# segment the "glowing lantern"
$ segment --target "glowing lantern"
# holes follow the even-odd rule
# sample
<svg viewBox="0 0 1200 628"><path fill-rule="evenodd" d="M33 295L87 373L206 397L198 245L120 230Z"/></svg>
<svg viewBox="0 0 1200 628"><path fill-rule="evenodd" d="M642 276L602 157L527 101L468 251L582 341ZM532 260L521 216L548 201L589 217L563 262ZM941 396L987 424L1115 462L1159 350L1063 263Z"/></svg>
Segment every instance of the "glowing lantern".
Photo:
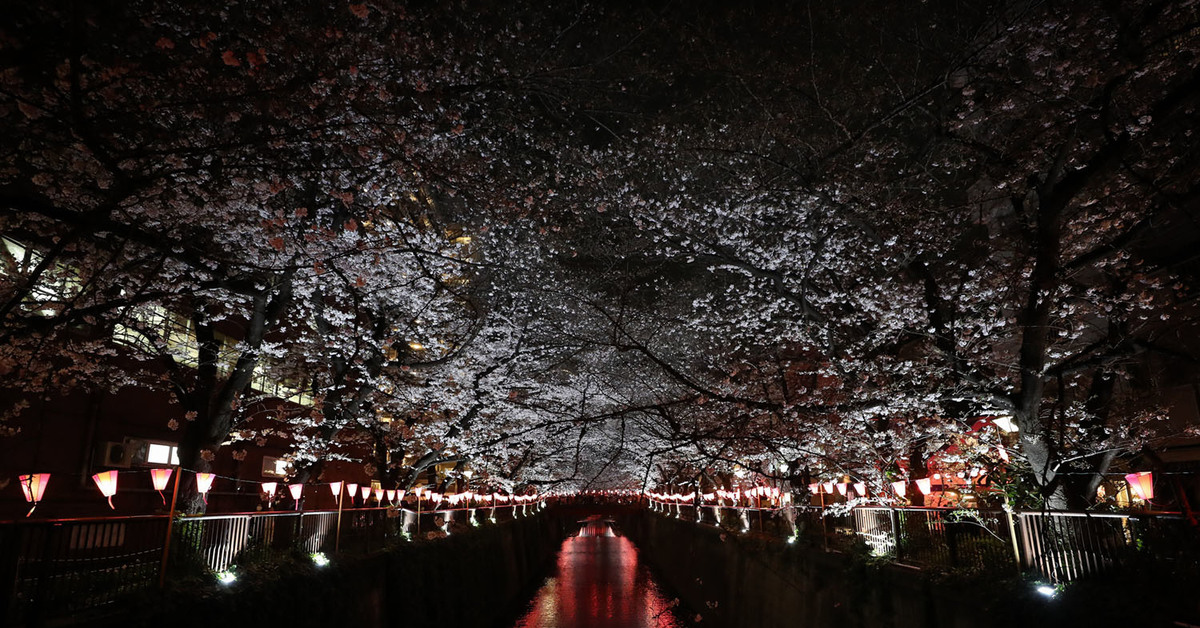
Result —
<svg viewBox="0 0 1200 628"><path fill-rule="evenodd" d="M848 484L844 482L836 484L838 492L844 497L846 496L847 492Z"/></svg>
<svg viewBox="0 0 1200 628"><path fill-rule="evenodd" d="M1154 497L1153 476L1152 472L1139 472L1127 474L1125 478L1130 487L1139 498L1145 501L1151 501Z"/></svg>
<svg viewBox="0 0 1200 628"><path fill-rule="evenodd" d="M396 499L399 501L403 501L404 497L405 497L406 491L404 490L397 490L396 493Z"/></svg>
<svg viewBox="0 0 1200 628"><path fill-rule="evenodd" d="M385 493L384 489L380 488L376 488L374 491L374 497L377 504L382 502L384 493Z"/></svg>
<svg viewBox="0 0 1200 628"><path fill-rule="evenodd" d="M277 486L277 482L263 482L261 485L261 489L263 493L269 496L273 496L276 490Z"/></svg>
<svg viewBox="0 0 1200 628"><path fill-rule="evenodd" d="M365 485L360 488L361 494L361 498L363 501L365 507L366 501L369 497L371 493L371 487L366 485Z"/></svg>
<svg viewBox="0 0 1200 628"><path fill-rule="evenodd" d="M393 489L390 489L385 491L388 503L395 503L395 499L397 491Z"/></svg>
<svg viewBox="0 0 1200 628"><path fill-rule="evenodd" d="M906 482L902 481L896 481L891 484L894 491L899 497L904 498L906 494Z"/></svg>
<svg viewBox="0 0 1200 628"><path fill-rule="evenodd" d="M342 490L343 482L339 481L330 483L330 488L332 495L340 500Z"/></svg>
<svg viewBox="0 0 1200 628"><path fill-rule="evenodd" d="M855 490L861 498L866 496L866 484L862 482L858 482L853 485Z"/></svg>
<svg viewBox="0 0 1200 628"><path fill-rule="evenodd" d="M115 494L117 490L118 471L114 470L94 474L92 478L103 496L107 498L110 508L115 509L112 502L112 498Z"/></svg>
<svg viewBox="0 0 1200 628"><path fill-rule="evenodd" d="M816 483L811 483L809 487L810 492L815 495L819 493L820 489L820 484Z"/></svg>
<svg viewBox="0 0 1200 628"><path fill-rule="evenodd" d="M39 473L19 476L19 482L26 501L34 504L25 516L29 517L43 497L51 473Z"/></svg>
<svg viewBox="0 0 1200 628"><path fill-rule="evenodd" d="M302 483L296 483L288 486L289 492L295 503L295 509L300 510L300 501L304 486Z"/></svg>
<svg viewBox="0 0 1200 628"><path fill-rule="evenodd" d="M916 479L915 483L920 492L924 495L928 495L931 490L931 480L927 478Z"/></svg>
<svg viewBox="0 0 1200 628"><path fill-rule="evenodd" d="M831 494L834 492L834 481L828 481L823 484L824 493Z"/></svg>
<svg viewBox="0 0 1200 628"><path fill-rule="evenodd" d="M210 490L214 481L215 475L211 473L196 473L197 490L202 496L204 503L207 504L207 494Z"/></svg>
<svg viewBox="0 0 1200 628"><path fill-rule="evenodd" d="M354 498L357 493L358 486L357 483L350 483L346 485L346 490L352 506Z"/></svg>
<svg viewBox="0 0 1200 628"><path fill-rule="evenodd" d="M173 468L154 468L150 470L153 486L160 494L164 505L166 505L164 490L165 490L173 471Z"/></svg>

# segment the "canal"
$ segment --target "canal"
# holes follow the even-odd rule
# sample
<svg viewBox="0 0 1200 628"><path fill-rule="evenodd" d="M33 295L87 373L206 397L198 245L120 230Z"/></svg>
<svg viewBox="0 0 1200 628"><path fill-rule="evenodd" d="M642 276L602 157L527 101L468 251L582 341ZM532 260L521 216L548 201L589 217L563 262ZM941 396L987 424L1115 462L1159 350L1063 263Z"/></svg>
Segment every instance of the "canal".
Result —
<svg viewBox="0 0 1200 628"><path fill-rule="evenodd" d="M665 596L645 565L640 562L637 548L625 537L614 531L611 522L598 518L592 518L583 523L578 533L566 539L559 550L555 571L531 599L525 612L513 628L682 628L685 624L676 617L672 600Z"/></svg>

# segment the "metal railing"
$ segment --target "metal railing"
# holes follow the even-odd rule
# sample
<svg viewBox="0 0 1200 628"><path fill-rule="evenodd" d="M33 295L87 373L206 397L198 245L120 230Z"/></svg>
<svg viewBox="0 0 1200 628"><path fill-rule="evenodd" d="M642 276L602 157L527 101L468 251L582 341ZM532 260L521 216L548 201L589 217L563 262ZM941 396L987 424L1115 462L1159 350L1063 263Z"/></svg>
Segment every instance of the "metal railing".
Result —
<svg viewBox="0 0 1200 628"><path fill-rule="evenodd" d="M505 521L536 512L537 502L471 508L443 508L418 512L404 508L356 508L339 511L259 512L177 517L173 523L166 515L0 522L0 626L38 626L67 615L76 620L102 616L118 601L131 594L156 588L172 574L192 570L222 572L248 559L278 559L297 552L338 555L370 553L418 533L426 539L449 533L453 526L479 525L487 521ZM168 528L172 538L167 544Z"/></svg>
<svg viewBox="0 0 1200 628"><path fill-rule="evenodd" d="M649 508L664 515L741 532L787 538L791 542L802 539L811 544L829 548L850 550L857 541L870 554L912 567L984 572L1030 573L1046 582L1058 584L1090 577L1139 562L1166 563L1195 570L1200 568L1200 532L1183 518L1173 513L1123 514L1042 511L1010 513L1000 510L979 510L866 506L824 509L810 506L752 507L668 502L649 498Z"/></svg>

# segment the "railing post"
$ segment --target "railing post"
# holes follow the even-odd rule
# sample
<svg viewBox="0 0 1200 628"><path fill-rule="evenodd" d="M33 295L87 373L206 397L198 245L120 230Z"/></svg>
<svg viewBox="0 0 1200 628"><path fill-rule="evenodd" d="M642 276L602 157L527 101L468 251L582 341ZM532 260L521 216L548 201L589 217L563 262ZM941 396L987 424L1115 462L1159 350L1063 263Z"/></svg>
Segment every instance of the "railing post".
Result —
<svg viewBox="0 0 1200 628"><path fill-rule="evenodd" d="M893 539L894 554L894 558L898 563L902 557L901 529L899 523L900 518L895 508L889 508L889 515L891 526L891 531Z"/></svg>
<svg viewBox="0 0 1200 628"><path fill-rule="evenodd" d="M1018 576L1023 575L1022 559L1017 534L1016 525L1008 498L1007 494L1005 494L1004 509L1007 519L1010 536L1016 569Z"/></svg>
<svg viewBox="0 0 1200 628"><path fill-rule="evenodd" d="M176 465L174 472L175 480L173 484L172 498L167 519L166 532L164 542L160 567L159 588L164 588L167 575L168 565L173 529L173 524L177 503L178 491L180 482L181 468Z"/></svg>

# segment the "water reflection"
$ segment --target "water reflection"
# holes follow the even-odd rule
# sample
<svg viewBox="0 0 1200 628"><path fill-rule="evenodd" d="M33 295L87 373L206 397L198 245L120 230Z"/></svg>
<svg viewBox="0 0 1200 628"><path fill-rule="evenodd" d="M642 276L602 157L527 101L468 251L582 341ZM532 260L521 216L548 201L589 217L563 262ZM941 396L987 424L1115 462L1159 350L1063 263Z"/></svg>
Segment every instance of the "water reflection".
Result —
<svg viewBox="0 0 1200 628"><path fill-rule="evenodd" d="M614 534L610 524L600 520L589 520L576 536L564 540L558 556L556 574L547 580L532 601L528 613L516 623L515 628L679 628L683 626L670 610L671 604L661 593L645 567L639 564L637 550L627 538Z"/></svg>

